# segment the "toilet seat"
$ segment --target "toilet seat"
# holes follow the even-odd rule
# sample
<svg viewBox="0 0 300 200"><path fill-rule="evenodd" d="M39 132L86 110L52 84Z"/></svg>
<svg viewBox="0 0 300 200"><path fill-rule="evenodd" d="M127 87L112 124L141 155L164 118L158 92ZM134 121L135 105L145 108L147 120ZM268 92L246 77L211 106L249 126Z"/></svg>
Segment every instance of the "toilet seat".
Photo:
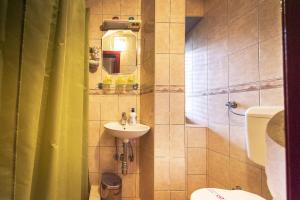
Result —
<svg viewBox="0 0 300 200"><path fill-rule="evenodd" d="M241 190L227 190L212 188L205 188L203 189L199 189L193 192L191 196L191 200L265 200L265 199L255 194Z"/></svg>

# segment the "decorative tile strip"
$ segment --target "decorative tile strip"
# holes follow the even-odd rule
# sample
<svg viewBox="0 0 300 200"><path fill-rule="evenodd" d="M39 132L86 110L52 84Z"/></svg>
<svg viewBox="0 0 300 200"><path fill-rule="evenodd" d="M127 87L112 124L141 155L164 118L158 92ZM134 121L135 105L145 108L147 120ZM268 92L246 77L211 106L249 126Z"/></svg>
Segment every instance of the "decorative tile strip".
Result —
<svg viewBox="0 0 300 200"><path fill-rule="evenodd" d="M254 82L250 83L242 84L231 86L229 88L230 93L246 92L247 91L255 91L259 90L259 82Z"/></svg>
<svg viewBox="0 0 300 200"><path fill-rule="evenodd" d="M154 86L152 85L141 85L140 94L145 94L154 92Z"/></svg>
<svg viewBox="0 0 300 200"><path fill-rule="evenodd" d="M173 93L184 93L185 91L185 86L183 85L170 85L170 92Z"/></svg>
<svg viewBox="0 0 300 200"><path fill-rule="evenodd" d="M170 92L170 90L169 85L155 85L155 92L160 93L166 93Z"/></svg>
<svg viewBox="0 0 300 200"><path fill-rule="evenodd" d="M186 93L186 96L189 97L193 97L210 95L225 94L229 92L232 93L244 92L251 91L256 91L266 89L280 88L283 86L283 82L282 78L278 78L278 79L267 80L259 82L255 82L242 84L230 86L229 88L223 87L225 88L218 88L207 90L194 92L190 93Z"/></svg>
<svg viewBox="0 0 300 200"><path fill-rule="evenodd" d="M228 93L228 88L214 88L216 89L212 89L208 90L208 95L211 95L224 94Z"/></svg>
<svg viewBox="0 0 300 200"><path fill-rule="evenodd" d="M187 92L185 93L186 97L194 97L203 96L207 96L208 95L208 91L206 90L202 90L204 91L200 91L188 93Z"/></svg>
<svg viewBox="0 0 300 200"><path fill-rule="evenodd" d="M260 89L268 89L279 88L283 87L283 80L282 78L278 78L276 79L261 81L260 84Z"/></svg>

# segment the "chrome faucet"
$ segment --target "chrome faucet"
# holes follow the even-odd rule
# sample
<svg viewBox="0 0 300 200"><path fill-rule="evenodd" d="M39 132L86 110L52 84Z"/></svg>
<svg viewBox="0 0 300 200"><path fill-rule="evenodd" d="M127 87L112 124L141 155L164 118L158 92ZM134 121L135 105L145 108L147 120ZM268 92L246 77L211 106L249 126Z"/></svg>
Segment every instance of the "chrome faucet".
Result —
<svg viewBox="0 0 300 200"><path fill-rule="evenodd" d="M127 119L126 112L122 112L121 125L126 125L127 123Z"/></svg>

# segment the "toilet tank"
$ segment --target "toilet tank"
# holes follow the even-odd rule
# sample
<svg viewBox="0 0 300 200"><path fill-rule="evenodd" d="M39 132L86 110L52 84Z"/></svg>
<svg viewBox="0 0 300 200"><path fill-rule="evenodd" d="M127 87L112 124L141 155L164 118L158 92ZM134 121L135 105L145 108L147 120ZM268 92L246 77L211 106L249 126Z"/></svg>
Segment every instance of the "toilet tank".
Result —
<svg viewBox="0 0 300 200"><path fill-rule="evenodd" d="M279 112L283 110L283 107L275 106L262 106L260 107L250 107L246 112L246 119L245 117L246 123L246 140L247 152L249 159L260 165L265 166L266 160L266 130L268 123L273 116Z"/></svg>

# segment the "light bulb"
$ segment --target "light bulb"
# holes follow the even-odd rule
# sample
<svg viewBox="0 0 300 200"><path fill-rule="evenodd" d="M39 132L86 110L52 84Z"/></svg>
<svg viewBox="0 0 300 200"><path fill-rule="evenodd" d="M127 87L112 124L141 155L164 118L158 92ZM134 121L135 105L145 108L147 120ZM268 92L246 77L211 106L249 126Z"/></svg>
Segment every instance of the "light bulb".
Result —
<svg viewBox="0 0 300 200"><path fill-rule="evenodd" d="M125 51L127 47L126 44L126 37L114 37L114 50L117 51Z"/></svg>

